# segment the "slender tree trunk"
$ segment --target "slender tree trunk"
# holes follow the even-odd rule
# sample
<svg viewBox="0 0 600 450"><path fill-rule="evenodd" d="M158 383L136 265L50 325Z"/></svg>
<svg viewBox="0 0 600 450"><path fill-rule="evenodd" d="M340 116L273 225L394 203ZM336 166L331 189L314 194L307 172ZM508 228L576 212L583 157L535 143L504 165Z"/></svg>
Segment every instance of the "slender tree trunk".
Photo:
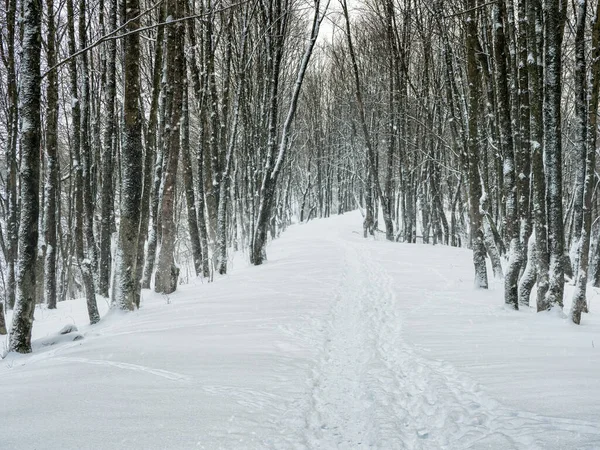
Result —
<svg viewBox="0 0 600 450"><path fill-rule="evenodd" d="M578 4L575 43L576 73L576 110L579 144L583 149L587 148L585 165L586 169L583 190L583 204L582 227L578 251L578 263L575 289L570 313L573 323L580 324L582 312L587 311L586 302L586 294L589 264L589 251L591 236L592 214L593 205L592 200L595 177L595 163L597 123L598 87L597 78L600 76L597 71L599 64L595 61L592 69L592 93L588 111L588 92L586 78L585 41L585 30L587 6L587 0L580 0ZM597 58L600 54L597 48L599 41L600 25L599 21L600 13L597 12L597 18L592 37L593 57ZM594 129L588 137L588 119L590 124ZM594 116L587 116L593 111Z"/></svg>
<svg viewBox="0 0 600 450"><path fill-rule="evenodd" d="M505 232L510 242L509 260L505 276L505 303L518 310L518 280L522 254L519 232L517 208L517 189L515 177L515 157L511 116L511 108L509 104L510 96L508 88L507 53L508 46L505 38L506 20L505 4L501 0L494 8L495 16L493 20L495 32L494 46L497 74L497 86L498 94L497 104L500 126L500 133L504 165L503 169L504 187L504 193L506 204Z"/></svg>
<svg viewBox="0 0 600 450"><path fill-rule="evenodd" d="M135 279L143 181L141 175L143 170L142 123L141 109L139 104L140 92L140 41L139 34L134 31L140 26L138 17L140 10L139 0L124 0L125 13L123 21L127 24L123 47L124 57L124 81L123 130L121 154L121 193L119 233L115 266L115 276L112 303L113 307L122 310L133 310L140 287L138 280Z"/></svg>
<svg viewBox="0 0 600 450"><path fill-rule="evenodd" d="M528 77L530 89L530 119L532 166L532 212L536 246L535 255L535 265L537 277L536 305L538 311L547 309L545 300L549 282L549 263L546 204L546 184L544 172L543 151L543 120L542 49L540 45L541 39L541 11L540 4L536 1L531 1L527 3L528 31L528 54ZM522 303L529 303L529 299L522 299Z"/></svg>
<svg viewBox="0 0 600 450"><path fill-rule="evenodd" d="M518 0L518 67L518 78L520 142L519 148L515 149L516 179L518 198L518 209L520 221L520 238L522 253L521 266L525 266L528 259L528 242L532 227L531 222L530 188L531 182L531 147L529 82L527 62L528 58L528 19L526 11L526 0Z"/></svg>
<svg viewBox="0 0 600 450"><path fill-rule="evenodd" d="M93 227L93 202L91 192L90 176L91 152L89 140L89 105L90 101L88 59L85 52L81 57L81 94L79 98L80 107L79 114L79 144L76 149L80 152L76 156L75 179L76 191L75 195L77 228L80 232L76 232L77 260L82 276L85 292L89 319L91 324L97 323L100 319L95 294L94 271L97 266L97 260ZM87 47L86 28L86 0L79 0L79 39L81 48ZM87 258L84 248L84 234L87 242Z"/></svg>
<svg viewBox="0 0 600 450"><path fill-rule="evenodd" d="M473 260L475 271L475 288L488 289L487 271L485 258L486 252L485 248L480 207L481 189L479 170L479 144L478 117L481 79L477 59L476 50L478 46L477 27L475 11L476 0L466 0L467 18L467 34L466 38L467 54L467 76L469 84L468 101L469 108L468 123L468 173L470 208L470 224L473 252Z"/></svg>
<svg viewBox="0 0 600 450"><path fill-rule="evenodd" d="M92 164L93 160L92 149L90 143L91 132L90 121L90 81L89 60L87 52L81 55L81 84L82 92L80 100L81 104L81 120L80 124L81 130L80 136L81 140L80 144L81 158L82 193L84 220L84 230L87 246L87 258L90 262L92 270L92 280L94 279L93 274L97 273L98 263L98 255L94 233L94 199L92 181ZM86 0L79 0L79 20L78 27L80 48L87 48L87 39Z"/></svg>
<svg viewBox="0 0 600 450"><path fill-rule="evenodd" d="M161 212L161 243L155 278L155 291L166 294L170 294L176 290L179 273L179 269L175 264L174 256L175 246L175 233L174 210L176 198L176 179L180 147L181 126L180 122L182 115L185 70L184 55L184 35L183 24L178 24L167 27L166 44L166 78L167 94L171 96L165 136L165 155L167 159L163 179L163 186ZM175 19L183 17L185 9L182 0L169 0L167 4L167 15Z"/></svg>
<svg viewBox="0 0 600 450"><path fill-rule="evenodd" d="M187 87L185 87L183 97L183 110L181 149L182 157L182 168L187 209L188 227L192 249L192 254L196 276L202 276L202 250L198 226L194 185L192 165L190 154L190 142L189 105Z"/></svg>
<svg viewBox="0 0 600 450"><path fill-rule="evenodd" d="M154 136L149 136L154 138L154 161L152 198L150 208L151 213L147 249L141 284L143 288L149 289L154 272L156 253L160 232L161 212L163 167L165 163L164 154L164 134L166 121L167 95L165 85L164 72L166 68L166 63L163 56L164 38L163 40L164 28L160 35L160 43L157 43L154 65L156 71L153 75L153 96L157 96L158 102L157 121L154 130ZM161 9L159 17L164 17L164 5Z"/></svg>
<svg viewBox="0 0 600 450"><path fill-rule="evenodd" d="M18 254L18 225L17 196L17 155L19 114L15 54L15 32L17 0L7 0L6 5L6 38L7 56L6 61L8 101L7 122L7 149L6 156L7 178L6 182L7 226L7 274L6 301L8 309L14 309L16 297L16 275L15 264Z"/></svg>
<svg viewBox="0 0 600 450"><path fill-rule="evenodd" d="M82 161L82 133L87 134L82 115L82 104L86 105L86 99L79 95L78 82L77 59L72 57L69 64L71 103L72 137L71 145L72 155L73 196L74 212L74 245L76 262L80 272L85 295L90 323L95 323L99 321L99 314L97 308L91 264L85 259L84 238L84 185ZM67 28L69 53L73 56L76 52L75 28L74 26L75 20L73 0L67 0ZM83 97L87 93L84 87ZM85 151L90 151L88 146ZM87 135L83 139L87 140Z"/></svg>
<svg viewBox="0 0 600 450"><path fill-rule="evenodd" d="M548 309L556 305L562 307L564 291L564 270L563 266L564 240L562 197L562 149L561 126L561 97L562 53L561 49L562 39L562 18L560 8L560 0L547 0L544 11L545 39L544 80L544 148L546 176L547 180L546 193L548 224L548 239L550 259L549 286L543 309Z"/></svg>
<svg viewBox="0 0 600 450"><path fill-rule="evenodd" d="M220 186L222 175L222 167L225 149L221 145L221 137L225 132L224 128L225 118L221 114L217 80L215 57L216 48L214 46L217 40L215 26L215 6L211 0L204 0L206 4L204 12L207 16L203 29L203 51L206 74L206 93L208 101L204 104L208 111L207 133L208 141L208 148L210 152L207 169L209 169L205 175L210 176L210 183L205 188L206 195L208 231L210 235L211 244L215 243L216 238L217 220ZM224 104L226 99L222 98Z"/></svg>
<svg viewBox="0 0 600 450"><path fill-rule="evenodd" d="M519 305L525 308L529 308L530 295L536 281L537 274L536 263L537 256L536 253L537 249L536 245L535 234L532 234L529 238L528 243L529 247L528 252L528 258L522 275L519 284Z"/></svg>
<svg viewBox="0 0 600 450"><path fill-rule="evenodd" d="M187 34L190 44L188 53L189 57L189 65L192 82L192 86L196 103L198 114L198 126L197 175L198 182L197 187L197 219L202 258L201 259L202 276L206 278L210 278L210 268L208 256L209 251L208 242L208 235L206 215L206 208L204 184L205 180L204 161L207 148L206 141L207 119L206 97L207 87L207 79L205 71L201 73L198 67L196 53L197 44L195 30L194 21L187 21ZM204 61L204 57L201 54L200 61ZM201 52L204 48L200 46Z"/></svg>
<svg viewBox="0 0 600 450"><path fill-rule="evenodd" d="M593 74L590 81L591 90L590 95L589 112L589 131L590 147L593 149L597 147L598 108L600 88L600 8L596 7L596 15L592 31L591 73ZM600 245L597 245L595 255L595 267L593 275L593 285L600 288Z"/></svg>
<svg viewBox="0 0 600 450"><path fill-rule="evenodd" d="M500 253L496 244L495 236L493 230L494 225L492 216L489 212L489 198L485 192L481 203L482 211L482 219L484 235L484 241L486 249L491 261L494 277L497 279L502 279L504 275L502 269Z"/></svg>
<svg viewBox="0 0 600 450"><path fill-rule="evenodd" d="M106 96L105 94L106 118L104 129L104 140L102 148L101 193L100 206L101 210L100 227L100 243L98 275L98 293L105 297L109 297L109 291L111 264L111 221L114 208L113 177L114 166L112 157L114 148L113 144L116 126L115 119L116 87L116 41L108 41L107 47ZM111 0L109 11L109 29L114 30L117 26L117 0Z"/></svg>
<svg viewBox="0 0 600 450"><path fill-rule="evenodd" d="M47 100L46 111L46 153L47 167L45 185L44 241L46 246L44 288L44 295L48 309L55 309L57 305L56 266L57 260L57 197L59 189L59 179L57 147L58 143L57 137L58 125L58 83L56 71L52 71L48 74L47 81L46 96ZM56 52L55 47L56 31L54 17L54 0L47 0L47 58L47 66L52 67L56 62Z"/></svg>
<svg viewBox="0 0 600 450"><path fill-rule="evenodd" d="M275 157L276 143L276 131L278 104L278 80L283 50L282 35L278 36L274 44L275 58L275 66L273 71L272 88L270 93L271 101L269 124L269 139L267 155L267 163L260 190L256 225L251 247L251 264L260 265L266 258L267 228L272 213L275 200L275 191L279 175L281 171L288 146L290 130L296 111L303 82L318 35L320 26L325 16L326 11L320 12L320 1L316 0L314 4L315 11L313 16L310 37L306 46L298 71L288 111L281 132L277 157ZM281 18L279 13L277 20L285 30L285 19ZM287 11L278 11L287 15Z"/></svg>
<svg viewBox="0 0 600 450"><path fill-rule="evenodd" d="M206 147L202 134L199 140L200 141L198 155L198 187L198 225L202 250L202 276L210 279L211 275L208 254L208 235L206 215L206 208L204 188L204 155Z"/></svg>
<svg viewBox="0 0 600 450"><path fill-rule="evenodd" d="M233 162L233 152L235 148L235 144L239 114L239 100L241 93L244 75L240 74L238 87L235 98L232 127L230 139L228 146L224 170L221 178L217 222L217 259L218 263L217 265L219 274L225 274L227 271L227 241L226 237L227 231L227 208L229 196L229 189L231 178L231 173Z"/></svg>
<svg viewBox="0 0 600 450"><path fill-rule="evenodd" d="M397 88L397 75L400 70L397 63L399 58L399 52L397 48L394 15L394 10L393 1L389 0L386 3L386 18L387 36L392 56L390 59L389 88L388 96L389 100L389 112L390 116L389 125L389 135L386 159L386 168L383 195L381 199L383 215L387 240L394 241L394 226L392 218L393 203L394 199L393 190L393 181L394 160L396 144L396 133L397 127L396 118Z"/></svg>
<svg viewBox="0 0 600 450"><path fill-rule="evenodd" d="M21 201L21 210L19 230L19 254L18 258L19 272L17 279L17 295L8 349L21 353L31 353L31 334L36 298L36 268L38 237L39 193L40 161L39 157L40 141L40 114L41 82L40 71L42 3L37 0L24 0L22 4L23 12L23 28L20 89L19 95L20 115L22 120L21 137L20 191Z"/></svg>
<svg viewBox="0 0 600 450"><path fill-rule="evenodd" d="M260 190L259 204L251 246L250 259L252 264L260 266L266 258L267 229L270 218L275 192L275 183L269 174L273 167L277 143L277 131L279 111L280 95L279 88L281 65L283 57L283 45L284 31L287 23L288 11L282 11L282 4L281 0L276 0L272 9L266 17L265 27L271 31L266 35L268 56L268 69L270 73L268 79L268 96L266 165Z"/></svg>
<svg viewBox="0 0 600 450"><path fill-rule="evenodd" d="M140 287L149 288L150 274L146 280L144 273L144 261L145 259L144 248L145 243L148 237L148 229L150 221L150 211L151 207L150 203L153 189L159 189L153 181L153 164L156 156L157 140L157 129L159 102L161 85L160 80L162 72L163 58L163 48L164 26L158 26L157 31L154 62L152 76L152 96L149 114L148 129L146 137L146 147L144 157L144 171L139 230L136 262L135 279L140 281ZM165 9L163 5L159 10L158 23L164 22ZM135 304L139 308L141 300L141 290L136 293Z"/></svg>
<svg viewBox="0 0 600 450"><path fill-rule="evenodd" d="M229 191L234 154L240 110L240 99L245 83L245 79L244 68L238 69L238 84L235 95L233 107L233 117L231 126L230 137L227 147L227 151L220 184L220 189L217 216L217 269L220 275L227 273L227 208L230 196ZM242 49L240 61L240 67L245 60L246 50L246 39L248 31L248 25L245 18L240 45ZM228 46L230 53L233 37L230 33Z"/></svg>

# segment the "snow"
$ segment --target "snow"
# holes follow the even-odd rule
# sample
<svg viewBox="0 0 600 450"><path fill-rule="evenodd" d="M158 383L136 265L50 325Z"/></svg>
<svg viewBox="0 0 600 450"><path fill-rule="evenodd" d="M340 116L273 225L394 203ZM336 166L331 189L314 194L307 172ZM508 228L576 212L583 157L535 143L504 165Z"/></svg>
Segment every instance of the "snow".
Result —
<svg viewBox="0 0 600 450"><path fill-rule="evenodd" d="M239 254L233 262L231 274L206 284L199 280L166 297L144 290L141 310L129 313L108 310L108 302L99 298L102 321L89 327L84 299L59 303L57 311L37 307L32 355L9 354L0 364L0 410L1 448L69 449L154 448L245 449L481 449L600 449L600 318L594 314L599 295L594 288L589 288L591 313L584 315L581 326L572 325L562 314L504 309L502 281L493 282L489 291L473 290L472 252L463 249L362 239L361 215L357 212L292 227L268 247L269 261L260 267L248 267ZM72 333L58 334L67 325L76 325ZM570 303L571 286L564 297Z"/></svg>

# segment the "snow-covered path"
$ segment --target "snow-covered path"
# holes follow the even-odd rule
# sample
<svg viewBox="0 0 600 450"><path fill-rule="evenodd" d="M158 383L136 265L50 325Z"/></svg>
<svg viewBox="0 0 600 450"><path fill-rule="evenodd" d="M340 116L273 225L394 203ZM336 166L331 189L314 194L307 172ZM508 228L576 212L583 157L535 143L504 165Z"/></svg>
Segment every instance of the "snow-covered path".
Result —
<svg viewBox="0 0 600 450"><path fill-rule="evenodd" d="M590 313L579 328L556 316L507 311L502 307L501 288L493 285L489 292L473 291L470 252L446 247L393 244L360 237L360 215L354 213L291 228L269 248L269 263L254 269L237 260L232 274L213 283L187 286L168 298L145 292L143 309L127 315L110 314L94 327L86 326L83 301L64 302L57 311L36 310L36 350L31 356L11 355L0 363L0 449L104 448L305 449L600 449L600 319ZM64 324L75 322L84 338L73 342L55 334ZM592 291L592 313L599 295Z"/></svg>
<svg viewBox="0 0 600 450"><path fill-rule="evenodd" d="M430 285L422 283L423 277L406 276L402 278L402 302L397 299L398 288L370 246L356 244L346 246L343 276L330 315L324 355L314 372L314 415L310 423L310 448L436 449L441 448L547 448L548 442L538 436L550 433L573 434L590 433L595 448L600 447L600 424L595 422L561 419L539 415L504 407L481 391L469 377L462 376L446 362L426 359L402 338L402 309L425 298L436 299ZM419 266L411 261L409 273L419 271L434 283L443 285L449 281L443 274L427 265Z"/></svg>

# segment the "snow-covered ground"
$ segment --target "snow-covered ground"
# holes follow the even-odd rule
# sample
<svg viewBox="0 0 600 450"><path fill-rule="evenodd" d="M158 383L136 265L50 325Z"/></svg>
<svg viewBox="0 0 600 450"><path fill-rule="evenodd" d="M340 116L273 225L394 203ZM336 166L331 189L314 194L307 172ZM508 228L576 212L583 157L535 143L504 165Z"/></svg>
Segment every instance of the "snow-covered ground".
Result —
<svg viewBox="0 0 600 450"><path fill-rule="evenodd" d="M600 316L596 315L600 294L591 292L591 311L578 328L556 314L504 310L501 283L493 283L489 291L474 291L470 251L439 246L409 245L362 239L361 215L353 213L290 228L268 248L269 262L261 267L247 267L238 256L231 274L210 284L187 285L168 298L145 291L141 310L128 314L106 313L109 307L102 301L103 321L90 328L83 300L61 303L55 312L38 307L34 329L35 349L32 355L10 355L0 362L0 449L405 449L600 449ZM57 333L66 325L75 323L80 331L61 336Z"/></svg>

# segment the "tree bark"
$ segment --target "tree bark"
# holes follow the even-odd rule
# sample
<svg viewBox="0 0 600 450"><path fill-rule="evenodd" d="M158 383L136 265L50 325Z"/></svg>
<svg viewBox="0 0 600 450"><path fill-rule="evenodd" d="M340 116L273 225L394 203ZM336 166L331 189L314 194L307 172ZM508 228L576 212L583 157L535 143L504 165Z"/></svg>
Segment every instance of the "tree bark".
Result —
<svg viewBox="0 0 600 450"><path fill-rule="evenodd" d="M244 20L241 40L240 44L241 50L241 55L239 63L240 67L237 74L238 84L234 98L233 111L233 115L229 141L227 145L227 152L225 156L225 162L219 187L219 200L217 214L217 271L221 274L227 273L227 209L230 197L229 192L235 147L240 109L240 98L244 88L245 82L244 68L246 51L246 40L248 29L247 16ZM228 37L229 41L229 53L231 50L233 37L230 33Z"/></svg>
<svg viewBox="0 0 600 450"><path fill-rule="evenodd" d="M528 20L526 8L526 0L518 0L517 6L518 10L518 65L519 124L520 128L519 135L519 147L515 149L516 179L518 202L518 210L520 222L520 239L522 254L521 267L527 264L528 256L528 241L532 230L531 219L530 191L531 179L531 142L530 119L529 80L527 63L528 57Z"/></svg>
<svg viewBox="0 0 600 450"><path fill-rule="evenodd" d="M538 311L547 309L546 304L546 295L549 283L549 267L548 236L546 206L546 183L544 171L543 152L543 120L542 49L540 45L541 39L541 5L536 1L530 1L527 5L528 27L528 49L530 57L528 57L528 77L530 89L530 119L532 166L532 212L536 246L535 255L535 263L537 278L536 307ZM521 302L529 304L529 299Z"/></svg>
<svg viewBox="0 0 600 450"><path fill-rule="evenodd" d="M505 232L510 244L509 260L506 270L504 287L505 291L505 303L513 308L518 310L518 281L522 255L521 243L519 237L517 205L517 189L515 177L515 156L511 115L510 96L508 88L507 52L508 48L505 36L505 31L507 23L505 5L501 0L494 8L495 16L492 20L495 30L494 47L497 75L496 79L498 95L497 104L500 126L500 132L502 151L504 163L503 167L504 193L506 205Z"/></svg>
<svg viewBox="0 0 600 450"><path fill-rule="evenodd" d="M127 24L123 47L124 59L124 78L123 123L121 157L121 192L119 232L115 265L115 276L112 303L112 307L121 310L133 310L140 286L135 278L137 257L138 239L141 210L141 200L143 185L142 175L143 171L142 118L139 102L140 96L140 41L139 34L135 32L139 27L139 19L135 18L139 15L140 9L139 0L123 0L125 12L123 19Z"/></svg>
<svg viewBox="0 0 600 450"><path fill-rule="evenodd" d="M482 195L479 171L479 142L478 117L481 80L478 66L476 50L478 46L477 27L475 12L476 0L466 0L467 18L467 34L466 38L467 54L467 76L469 84L468 95L468 175L470 208L469 213L473 253L473 260L475 271L474 283L476 288L488 289L487 271L485 257L486 253L484 242L480 204L480 199Z"/></svg>
<svg viewBox="0 0 600 450"><path fill-rule="evenodd" d="M97 265L95 242L93 231L93 202L91 192L90 176L91 152L89 140L89 101L90 103L88 59L85 52L81 57L81 94L79 98L80 107L79 112L79 143L75 145L78 153L75 153L76 162L75 167L75 187L76 241L77 262L81 272L84 286L89 319L91 324L97 323L100 319L95 294L94 272ZM86 27L86 0L79 0L79 39L81 48L87 48ZM87 244L87 256L86 256L83 238L85 237Z"/></svg>
<svg viewBox="0 0 600 450"><path fill-rule="evenodd" d="M586 150L585 175L583 190L583 204L582 227L578 251L578 263L575 289L570 313L572 321L580 325L582 312L587 311L586 300L586 294L589 264L589 251L591 236L592 214L592 198L594 189L595 173L598 95L598 75L599 63L594 59L591 78L592 91L588 111L588 92L586 79L585 40L585 29L587 6L587 0L580 0L578 4L575 42L576 72L576 112L580 145ZM592 37L593 57L597 58L600 54L598 50L600 29L600 14L597 10L597 15ZM588 120L593 129L590 134L588 128Z"/></svg>
<svg viewBox="0 0 600 450"><path fill-rule="evenodd" d="M109 291L111 264L111 234L112 216L114 209L113 176L114 165L113 160L114 147L113 143L116 125L115 120L116 86L116 41L109 41L107 45L107 51L106 92L105 96L106 116L104 127L104 140L102 148L102 153L100 215L100 242L98 276L98 293L105 297L109 297ZM117 0L111 0L109 11L109 29L114 30L117 26Z"/></svg>
<svg viewBox="0 0 600 450"><path fill-rule="evenodd" d="M564 270L563 266L564 246L563 212L562 203L562 139L561 135L562 53L561 49L562 41L562 14L560 8L560 0L547 0L544 11L545 39L544 80L544 148L546 176L547 180L546 193L548 224L548 239L550 259L549 286L545 301L542 309L549 309L554 306L563 306L564 284Z"/></svg>
<svg viewBox="0 0 600 450"><path fill-rule="evenodd" d="M48 309L55 309L57 304L56 268L57 258L57 209L58 205L57 198L59 190L59 163L57 151L58 143L57 135L58 127L58 86L57 73L53 71L48 74L46 93L47 102L46 109L46 134L45 143L47 166L45 185L45 204L44 237L46 248L45 260L44 295ZM56 52L55 48L56 32L54 17L54 0L47 0L47 63L50 68L56 63Z"/></svg>
<svg viewBox="0 0 600 450"><path fill-rule="evenodd" d="M6 36L7 56L6 61L8 101L7 122L7 141L6 164L8 173L6 182L7 226L7 273L6 302L9 309L14 309L16 298L16 276L15 263L18 256L18 230L17 191L17 157L19 113L15 53L15 32L17 0L8 0L6 6Z"/></svg>
<svg viewBox="0 0 600 450"><path fill-rule="evenodd" d="M194 267L196 276L202 276L202 250L198 226L193 176L192 164L190 154L189 103L188 99L187 86L183 95L183 110L181 149L182 157L184 186L187 208L188 229L192 248L192 256L194 263Z"/></svg>
<svg viewBox="0 0 600 450"><path fill-rule="evenodd" d="M147 279L148 285L144 285L146 280L144 273L144 263L145 257L144 250L144 246L149 234L148 229L150 221L151 198L154 189L158 190L157 183L153 183L153 164L156 156L157 140L157 130L159 101L161 88L160 77L161 79L163 60L163 48L164 26L159 26L157 29L155 51L152 76L152 95L149 114L148 129L146 136L146 150L144 155L143 184L137 252L136 261L135 279L140 281L140 287L149 288L150 275ZM165 9L162 5L159 10L158 21L160 23L164 22ZM136 293L135 304L139 308L141 300L141 290Z"/></svg>
<svg viewBox="0 0 600 450"><path fill-rule="evenodd" d="M184 35L183 24L175 24L167 27L166 42L166 94L170 95L167 122L164 142L166 162L165 170L163 174L161 216L161 242L155 278L155 291L160 293L169 294L176 290L179 273L179 269L175 264L174 256L175 246L175 233L174 210L176 198L176 179L180 147L181 126L180 122L182 115L185 70L184 55ZM183 16L185 8L182 0L169 0L166 6L167 10L166 14L175 20Z"/></svg>
<svg viewBox="0 0 600 450"><path fill-rule="evenodd" d="M36 268L38 237L39 193L40 162L39 158L40 140L40 111L41 85L40 68L42 3L37 0L24 0L22 4L23 12L23 28L20 89L19 96L20 114L22 122L21 133L21 162L20 169L21 183L20 187L21 207L19 230L19 253L18 257L19 271L17 279L17 295L8 350L24 353L31 353L31 334L36 298Z"/></svg>

